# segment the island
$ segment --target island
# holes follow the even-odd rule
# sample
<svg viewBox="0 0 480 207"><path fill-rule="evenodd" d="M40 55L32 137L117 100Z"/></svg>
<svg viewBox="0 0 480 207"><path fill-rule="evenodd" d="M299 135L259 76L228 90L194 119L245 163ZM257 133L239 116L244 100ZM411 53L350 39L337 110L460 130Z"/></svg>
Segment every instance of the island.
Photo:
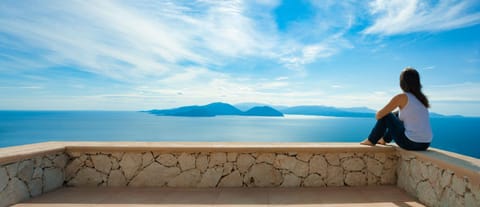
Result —
<svg viewBox="0 0 480 207"><path fill-rule="evenodd" d="M312 105L288 106L270 106L266 104L256 103L242 103L234 105L221 102L216 102L200 106L196 105L167 109L155 109L147 111L142 111L159 116L174 116L197 117L233 116L255 116L278 117L282 117L286 114L297 115L322 116L339 117L374 118L376 111L366 107L359 107L345 108L328 106ZM455 115L445 115L432 112L430 114L430 118L460 118L463 116Z"/></svg>
<svg viewBox="0 0 480 207"><path fill-rule="evenodd" d="M250 109L246 111L242 111L234 106L227 103L217 102L206 105L200 106L195 105L193 106L185 106L177 108L157 110L157 109L146 111L151 114L162 116L176 116L199 117L209 117L230 115L243 116L257 116L280 117L284 117L283 113L271 107L267 106L257 106Z"/></svg>

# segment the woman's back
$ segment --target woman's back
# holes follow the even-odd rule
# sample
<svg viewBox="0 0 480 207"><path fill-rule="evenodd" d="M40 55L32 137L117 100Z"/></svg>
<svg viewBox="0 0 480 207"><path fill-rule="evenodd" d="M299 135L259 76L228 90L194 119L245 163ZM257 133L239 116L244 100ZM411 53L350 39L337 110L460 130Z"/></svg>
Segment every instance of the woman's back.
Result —
<svg viewBox="0 0 480 207"><path fill-rule="evenodd" d="M411 140L415 142L426 143L430 143L433 136L430 124L429 115L428 110L423 103L418 100L413 94L407 92L406 94L408 98L408 101L404 108L400 110L399 119L404 122L405 130L405 135Z"/></svg>

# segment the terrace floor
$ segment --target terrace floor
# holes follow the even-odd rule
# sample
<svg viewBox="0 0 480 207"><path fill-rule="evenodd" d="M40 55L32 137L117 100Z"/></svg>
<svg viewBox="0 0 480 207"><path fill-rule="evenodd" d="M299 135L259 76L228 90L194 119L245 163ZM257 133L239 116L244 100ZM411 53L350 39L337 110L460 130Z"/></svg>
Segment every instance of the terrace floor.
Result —
<svg viewBox="0 0 480 207"><path fill-rule="evenodd" d="M287 206L291 207L310 206L366 206L364 207L391 206L399 207L408 206L424 206L405 192L395 186L369 186L367 187L339 187L317 188L125 188L104 188L100 187L96 188L82 188L78 187L72 188L65 187L15 205L15 207L34 207L47 206L51 207L66 206L72 206L76 207L91 206L167 206L246 206L250 207L269 206Z"/></svg>

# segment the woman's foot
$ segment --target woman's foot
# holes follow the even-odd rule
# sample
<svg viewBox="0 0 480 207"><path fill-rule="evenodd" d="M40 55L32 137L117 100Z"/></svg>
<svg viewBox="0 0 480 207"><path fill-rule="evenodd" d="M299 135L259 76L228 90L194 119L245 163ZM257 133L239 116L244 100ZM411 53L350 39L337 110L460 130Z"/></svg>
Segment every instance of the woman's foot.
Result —
<svg viewBox="0 0 480 207"><path fill-rule="evenodd" d="M377 144L386 145L386 143L384 139L382 137L377 143Z"/></svg>
<svg viewBox="0 0 480 207"><path fill-rule="evenodd" d="M374 144L367 139L363 140L365 141L360 142L360 144L365 145L374 146Z"/></svg>

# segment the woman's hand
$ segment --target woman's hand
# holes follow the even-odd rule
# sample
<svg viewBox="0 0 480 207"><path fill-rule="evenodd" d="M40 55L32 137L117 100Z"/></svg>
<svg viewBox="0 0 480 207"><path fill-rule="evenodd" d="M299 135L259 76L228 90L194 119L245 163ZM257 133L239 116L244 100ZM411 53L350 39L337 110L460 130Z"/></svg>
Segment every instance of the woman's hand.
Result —
<svg viewBox="0 0 480 207"><path fill-rule="evenodd" d="M401 109L407 104L408 100L408 99L407 95L402 93L395 96L391 99L389 103L376 113L376 119L378 120L382 118L394 110L398 107Z"/></svg>

